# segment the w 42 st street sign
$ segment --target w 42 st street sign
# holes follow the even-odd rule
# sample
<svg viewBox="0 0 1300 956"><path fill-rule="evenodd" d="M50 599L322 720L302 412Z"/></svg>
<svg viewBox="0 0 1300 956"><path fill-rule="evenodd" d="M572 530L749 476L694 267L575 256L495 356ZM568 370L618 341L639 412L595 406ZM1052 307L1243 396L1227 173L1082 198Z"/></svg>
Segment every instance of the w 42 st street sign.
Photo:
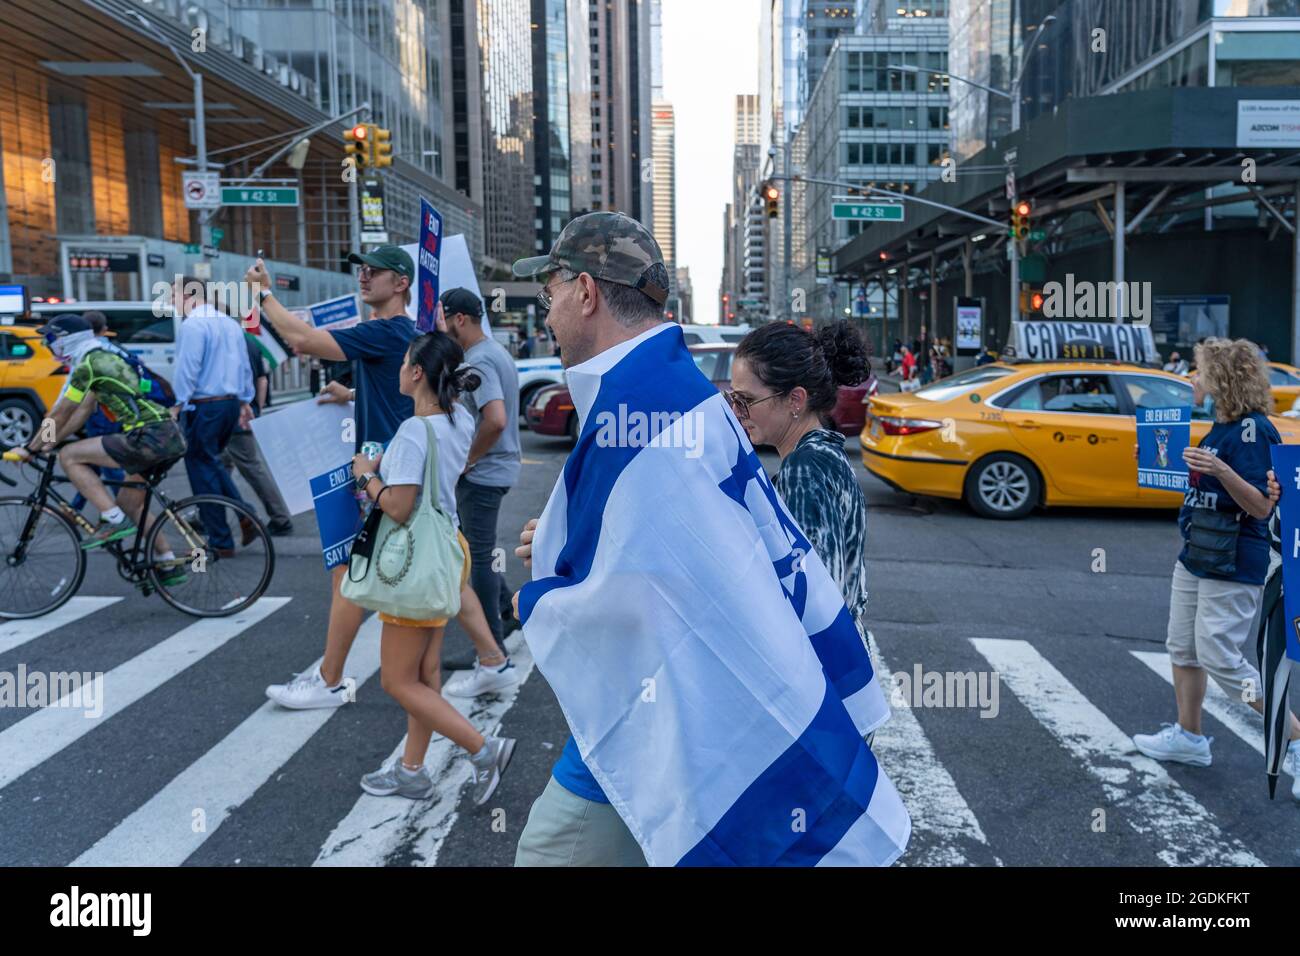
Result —
<svg viewBox="0 0 1300 956"><path fill-rule="evenodd" d="M832 216L833 220L884 221L902 222L904 218L904 206L900 203L873 203L833 202L832 207Z"/></svg>
<svg viewBox="0 0 1300 956"><path fill-rule="evenodd" d="M235 187L222 185L221 190L221 205L229 206L299 206L299 192L297 187L271 187L241 186Z"/></svg>

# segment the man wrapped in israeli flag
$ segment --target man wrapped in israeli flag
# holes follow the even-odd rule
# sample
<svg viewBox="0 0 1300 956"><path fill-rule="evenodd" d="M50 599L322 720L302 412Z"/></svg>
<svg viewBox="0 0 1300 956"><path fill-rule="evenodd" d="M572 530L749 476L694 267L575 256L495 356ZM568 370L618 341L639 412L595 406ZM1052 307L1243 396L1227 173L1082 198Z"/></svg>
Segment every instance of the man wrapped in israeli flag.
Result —
<svg viewBox="0 0 1300 956"><path fill-rule="evenodd" d="M532 537L532 580L518 595L519 617L536 662L558 698L573 735L552 780L588 800L607 799L650 865L888 865L902 855L911 825L899 795L863 739L889 717L868 653L838 588L783 505L723 396L694 363L679 326L661 321L667 280L658 246L642 225L618 213L594 213L571 221L548 256L516 263L516 274L545 276L544 304L567 366L568 385L581 423L580 436ZM520 863L557 829L542 795L520 840Z"/></svg>

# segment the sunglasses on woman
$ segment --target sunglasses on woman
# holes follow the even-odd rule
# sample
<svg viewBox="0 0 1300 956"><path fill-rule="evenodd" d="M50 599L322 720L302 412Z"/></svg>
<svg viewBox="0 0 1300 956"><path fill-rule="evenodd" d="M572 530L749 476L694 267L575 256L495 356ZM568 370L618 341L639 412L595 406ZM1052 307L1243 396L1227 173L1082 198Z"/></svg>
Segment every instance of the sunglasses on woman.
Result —
<svg viewBox="0 0 1300 956"><path fill-rule="evenodd" d="M740 396L736 391L726 390L722 393L731 406L738 419L749 419L751 408L766 401L779 397L781 393L775 393L760 399L752 400Z"/></svg>

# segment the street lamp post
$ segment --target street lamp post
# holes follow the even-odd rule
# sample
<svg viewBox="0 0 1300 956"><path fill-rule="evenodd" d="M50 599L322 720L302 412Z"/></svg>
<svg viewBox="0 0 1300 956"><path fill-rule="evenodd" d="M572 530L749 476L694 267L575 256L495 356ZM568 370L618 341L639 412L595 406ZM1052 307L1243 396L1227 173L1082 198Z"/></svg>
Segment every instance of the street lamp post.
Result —
<svg viewBox="0 0 1300 956"><path fill-rule="evenodd" d="M1043 30L1057 19L1054 15L1048 13L1038 24L1022 57L1009 91L1001 90L955 74L908 65L889 65L886 69L912 73L922 73L945 76L1009 100L1011 107L1011 133L1018 133L1021 125L1021 86L1026 66L1037 48L1039 38ZM1019 306L1020 276L1018 240L1013 236L1008 236L1009 306L1009 314L1012 323L1020 318ZM1014 161L1008 159L1006 166L1008 173L1014 172ZM1017 194L1008 197L1013 207L1018 198Z"/></svg>
<svg viewBox="0 0 1300 956"><path fill-rule="evenodd" d="M150 21L136 11L133 16L146 30L167 47L192 81L195 113L194 124L194 134L196 153L196 166L199 172L208 172L209 168L207 150L203 75L191 68L165 35ZM210 211L206 210L199 210L200 238L203 246L211 246L211 239Z"/></svg>

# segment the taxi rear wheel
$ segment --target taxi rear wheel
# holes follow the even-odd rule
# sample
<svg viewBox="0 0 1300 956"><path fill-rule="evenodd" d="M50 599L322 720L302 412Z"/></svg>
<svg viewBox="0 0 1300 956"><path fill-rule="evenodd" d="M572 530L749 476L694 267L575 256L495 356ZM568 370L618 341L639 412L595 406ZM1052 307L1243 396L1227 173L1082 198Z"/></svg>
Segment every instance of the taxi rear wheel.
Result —
<svg viewBox="0 0 1300 956"><path fill-rule="evenodd" d="M998 519L1020 519L1028 515L1038 503L1042 486L1037 471L1031 463L1018 455L1001 453L982 458L968 473L965 486L965 498L973 510L982 517Z"/></svg>

